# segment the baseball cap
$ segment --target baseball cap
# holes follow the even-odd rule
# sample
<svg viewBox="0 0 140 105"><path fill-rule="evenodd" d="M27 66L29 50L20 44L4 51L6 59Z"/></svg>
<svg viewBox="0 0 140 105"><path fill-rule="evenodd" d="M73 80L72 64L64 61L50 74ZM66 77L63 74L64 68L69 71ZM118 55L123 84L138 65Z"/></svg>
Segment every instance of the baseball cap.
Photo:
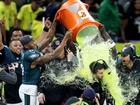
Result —
<svg viewBox="0 0 140 105"><path fill-rule="evenodd" d="M32 41L33 41L33 39L31 35L25 35L23 36L22 36L20 40L23 46L27 44Z"/></svg>
<svg viewBox="0 0 140 105"><path fill-rule="evenodd" d="M83 100L84 99L88 99L89 101L93 101L94 97L95 99L96 94L94 90L95 89L90 88L86 88L88 89L85 89L82 95Z"/></svg>
<svg viewBox="0 0 140 105"><path fill-rule="evenodd" d="M124 47L121 52L121 56L124 57L129 56L127 55L132 55L133 51L132 53L132 48L130 47Z"/></svg>

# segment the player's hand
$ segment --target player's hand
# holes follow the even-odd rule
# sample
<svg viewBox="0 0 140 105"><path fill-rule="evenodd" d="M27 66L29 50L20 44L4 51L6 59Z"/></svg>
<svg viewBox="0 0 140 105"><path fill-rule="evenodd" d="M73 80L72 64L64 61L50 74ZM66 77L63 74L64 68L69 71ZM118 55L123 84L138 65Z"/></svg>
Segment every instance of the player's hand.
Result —
<svg viewBox="0 0 140 105"><path fill-rule="evenodd" d="M45 22L45 27L49 28L47 29L51 28L52 24L52 23L49 19L49 17L48 17Z"/></svg>
<svg viewBox="0 0 140 105"><path fill-rule="evenodd" d="M74 56L73 52L71 52L68 48L67 51L67 60L68 62L72 61L73 56Z"/></svg>
<svg viewBox="0 0 140 105"><path fill-rule="evenodd" d="M67 39L71 39L72 35L72 31L70 30L68 30L65 34L65 38Z"/></svg>
<svg viewBox="0 0 140 105"><path fill-rule="evenodd" d="M46 100L45 99L45 95L42 93L41 92L38 96L38 100L40 104L44 104Z"/></svg>

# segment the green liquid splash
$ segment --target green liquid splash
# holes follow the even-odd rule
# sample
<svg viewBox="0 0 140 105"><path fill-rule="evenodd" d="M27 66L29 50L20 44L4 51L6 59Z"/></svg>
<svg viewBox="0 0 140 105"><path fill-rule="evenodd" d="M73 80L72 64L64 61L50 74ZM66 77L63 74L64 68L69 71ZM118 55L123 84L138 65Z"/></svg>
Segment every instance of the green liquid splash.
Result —
<svg viewBox="0 0 140 105"><path fill-rule="evenodd" d="M123 101L123 97L121 93L121 89L118 85L119 83L119 79L117 75L115 66L115 62L112 58L112 55L110 55L110 48L114 46L114 45L104 41L102 37L101 38L100 33L97 27L93 26L89 26L81 30L78 34L77 40L81 49L81 53L82 59L80 71L81 76L85 78L87 80L92 83L94 82L92 77L93 77L91 72L90 71L89 67L90 63L99 59L102 59L108 64L109 68L109 69L104 72L103 84L106 85L111 94L115 100L115 105L123 105L124 99Z"/></svg>
<svg viewBox="0 0 140 105"><path fill-rule="evenodd" d="M111 94L115 100L115 105L123 105L124 99L123 101L123 97L121 93L121 89L118 85L119 81L119 79L116 72L115 66L115 62L112 58L112 55L110 54L110 50L114 45L114 43L110 43L110 39L109 39L105 42L103 38L100 35L100 33L97 27L93 26L88 26L90 27L86 27L79 32L77 36L77 41L81 50L80 54L77 50L77 56L79 64L79 65L72 68L74 70L68 70L66 64L67 66L67 62L65 60L60 62L55 60L54 62L52 61L48 64L45 72L43 75L45 79L44 81L49 82L46 84L45 83L42 85L47 85L49 83L54 83L54 85L59 84L57 85L62 85L73 84L78 87L80 86L81 89L86 86L86 84L84 80L80 78L76 79L74 78L78 77L81 77L88 81L88 82L93 83L93 76L90 71L89 66L90 63L99 59L104 59L109 66L109 69L108 69L104 72L103 85L106 85Z"/></svg>

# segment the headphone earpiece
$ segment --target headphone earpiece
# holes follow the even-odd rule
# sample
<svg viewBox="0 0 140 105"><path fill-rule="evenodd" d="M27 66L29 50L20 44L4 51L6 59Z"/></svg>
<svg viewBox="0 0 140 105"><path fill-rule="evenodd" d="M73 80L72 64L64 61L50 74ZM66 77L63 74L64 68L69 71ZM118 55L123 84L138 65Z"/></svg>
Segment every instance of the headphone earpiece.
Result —
<svg viewBox="0 0 140 105"><path fill-rule="evenodd" d="M133 60L134 60L134 59L136 55L136 53L134 47L130 46L131 51L130 54L130 59Z"/></svg>
<svg viewBox="0 0 140 105"><path fill-rule="evenodd" d="M99 59L98 61L102 61L105 69L109 68L107 64L103 59Z"/></svg>

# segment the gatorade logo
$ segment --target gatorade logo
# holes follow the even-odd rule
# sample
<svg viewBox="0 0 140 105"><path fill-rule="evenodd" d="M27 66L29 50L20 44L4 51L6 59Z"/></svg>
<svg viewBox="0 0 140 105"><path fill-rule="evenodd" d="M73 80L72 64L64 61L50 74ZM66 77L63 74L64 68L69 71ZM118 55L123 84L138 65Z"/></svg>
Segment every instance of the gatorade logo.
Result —
<svg viewBox="0 0 140 105"><path fill-rule="evenodd" d="M80 18L81 16L81 19L87 19L88 17L88 16L85 10L84 11L85 6L82 7L81 5L83 5L82 3L80 6L79 4L78 14Z"/></svg>
<svg viewBox="0 0 140 105"><path fill-rule="evenodd" d="M80 16L82 20L83 19L84 19L88 18L84 10L82 10L78 11L79 18Z"/></svg>

